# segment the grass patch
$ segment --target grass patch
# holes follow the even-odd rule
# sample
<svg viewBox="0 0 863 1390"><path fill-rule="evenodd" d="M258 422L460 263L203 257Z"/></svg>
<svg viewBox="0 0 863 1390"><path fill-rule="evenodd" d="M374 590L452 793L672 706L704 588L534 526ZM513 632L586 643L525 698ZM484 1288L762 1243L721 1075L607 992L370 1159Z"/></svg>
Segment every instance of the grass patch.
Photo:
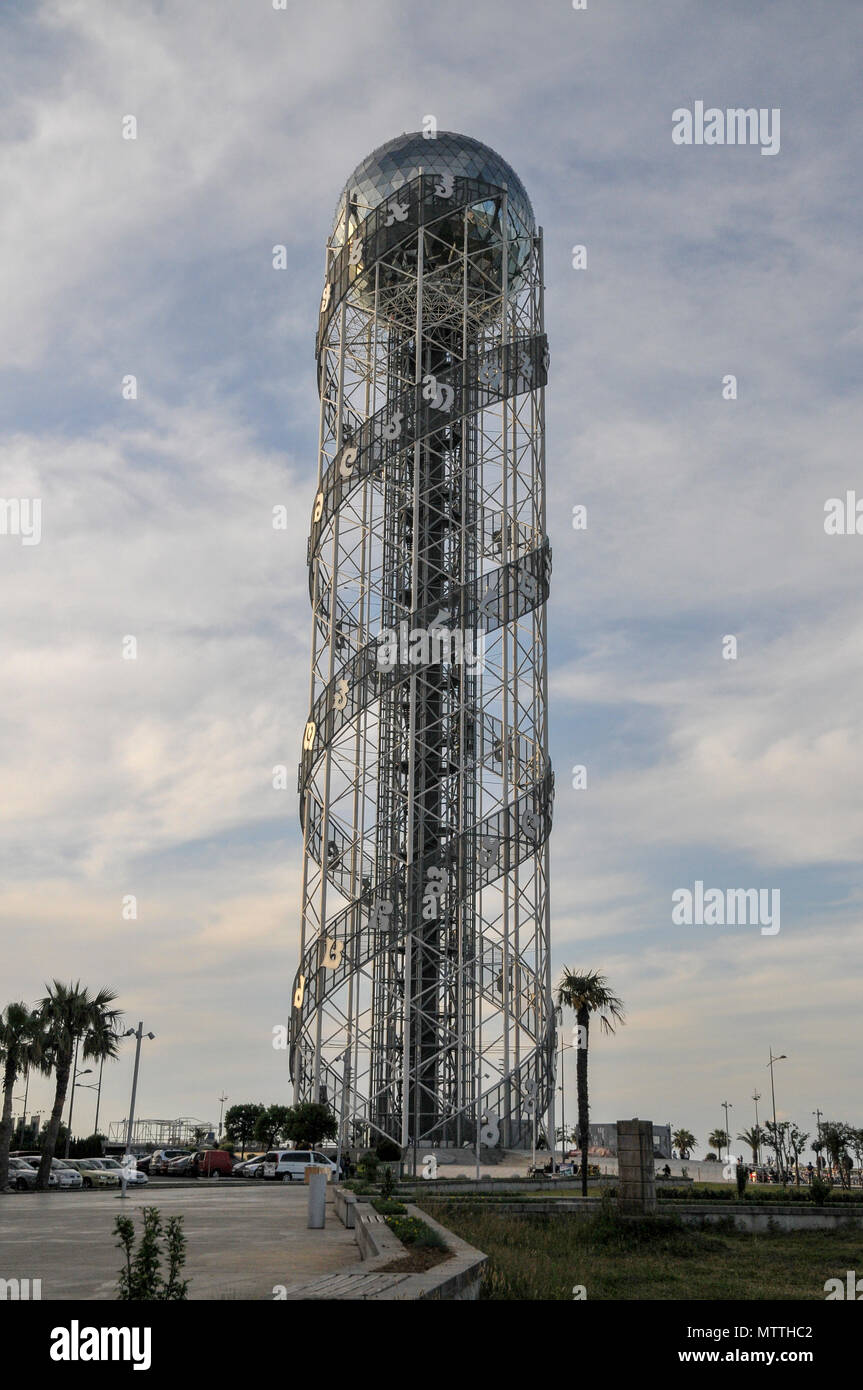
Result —
<svg viewBox="0 0 863 1390"><path fill-rule="evenodd" d="M407 1208L400 1202L379 1197L372 1200L371 1205L378 1214L386 1216L401 1216L407 1214Z"/></svg>
<svg viewBox="0 0 863 1390"><path fill-rule="evenodd" d="M540 1214L508 1215L485 1202L469 1205L446 1201L440 1203L426 1198L419 1205L489 1257L482 1292L483 1299L572 1301L574 1284L585 1285L588 1300L824 1300L824 1280L863 1267L863 1233L857 1229L755 1233L733 1231L730 1212L728 1220L704 1230L683 1225L673 1212L641 1221L621 1220L607 1204L594 1217L564 1211L552 1217Z"/></svg>
<svg viewBox="0 0 863 1390"><path fill-rule="evenodd" d="M418 1248L432 1248L446 1250L445 1242L435 1230L419 1218L406 1215L391 1215L386 1218L386 1224L406 1246Z"/></svg>

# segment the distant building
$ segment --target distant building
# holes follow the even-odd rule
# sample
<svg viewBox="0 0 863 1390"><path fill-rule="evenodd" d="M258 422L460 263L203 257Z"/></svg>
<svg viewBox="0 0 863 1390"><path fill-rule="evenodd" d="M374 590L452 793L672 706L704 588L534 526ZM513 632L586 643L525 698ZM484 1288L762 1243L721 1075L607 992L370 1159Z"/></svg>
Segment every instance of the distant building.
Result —
<svg viewBox="0 0 863 1390"><path fill-rule="evenodd" d="M616 1122L609 1123L589 1124L589 1152L596 1157L605 1156L617 1156L617 1139ZM665 1160L671 1158L671 1126L652 1124L654 1157Z"/></svg>

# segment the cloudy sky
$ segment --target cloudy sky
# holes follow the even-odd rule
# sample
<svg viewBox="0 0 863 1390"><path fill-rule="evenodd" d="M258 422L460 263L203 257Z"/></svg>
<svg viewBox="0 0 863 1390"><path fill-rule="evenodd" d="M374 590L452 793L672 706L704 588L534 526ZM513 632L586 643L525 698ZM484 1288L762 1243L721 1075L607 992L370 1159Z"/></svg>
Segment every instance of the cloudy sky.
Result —
<svg viewBox="0 0 863 1390"><path fill-rule="evenodd" d="M778 1111L810 1129L813 1109L863 1125L861 1106L863 537L825 535L824 502L863 486L861 401L859 3L590 0L584 12L564 0L290 2L283 12L267 0L6 0L2 14L2 199L0 203L0 497L42 499L41 542L1 535L2 998L36 999L51 976L114 987L129 1018L157 1034L143 1056L138 1115L218 1118L218 1100L284 1099L285 1057L270 1047L272 1026L286 1021L297 947L300 852L295 791L272 790L273 765L296 766L306 707L310 622L305 563L318 419L313 350L326 235L343 181L368 151L433 114L440 126L490 143L520 172L544 228L551 377L547 398L553 589L550 617L552 750L558 789L552 851L554 964L600 968L627 1003L627 1026L592 1052L593 1118L647 1117L693 1128L701 1144L730 1100L734 1133L754 1120L753 1089L769 1097L768 1048L789 1054L776 1070ZM781 149L673 144L672 111L696 103L781 110ZM781 931L672 924L672 893L699 880L708 887L780 890ZM129 1045L104 1078L102 1120L128 1113ZM81 1130L91 1128L94 1092L78 1091ZM288 531L272 530L272 507L283 503L292 517ZM30 1108L49 1108L50 1086L35 1082ZM273 270L272 246L287 245L289 269ZM574 505L587 506L587 531L570 527ZM571 788L573 765L587 765L587 789ZM573 245L587 246L587 269L572 269ZM137 921L122 919L124 895L137 897ZM722 659L724 636L737 637L737 660ZM737 377L737 400L722 398L726 375ZM138 379L137 400L122 398L126 376ZM121 138L131 113L138 139Z"/></svg>

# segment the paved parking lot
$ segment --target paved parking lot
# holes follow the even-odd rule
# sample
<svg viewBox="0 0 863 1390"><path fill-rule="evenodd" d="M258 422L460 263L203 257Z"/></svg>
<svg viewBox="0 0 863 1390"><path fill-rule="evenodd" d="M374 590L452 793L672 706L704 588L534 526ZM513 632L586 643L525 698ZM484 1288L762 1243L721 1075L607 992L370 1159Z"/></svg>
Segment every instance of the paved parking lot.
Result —
<svg viewBox="0 0 863 1390"><path fill-rule="evenodd" d="M219 1189L215 1183L164 1188L155 1183L123 1200L111 1192L22 1193L0 1197L0 1278L42 1279L42 1300L117 1298L117 1276L124 1258L112 1228L117 1214L131 1215L138 1231L142 1228L141 1208L156 1204L164 1219L182 1213L187 1241L187 1261L183 1274L188 1279L190 1299L273 1299L273 1287L357 1266L360 1257L353 1233L342 1228L329 1199L325 1230L306 1229L308 1188L277 1183Z"/></svg>

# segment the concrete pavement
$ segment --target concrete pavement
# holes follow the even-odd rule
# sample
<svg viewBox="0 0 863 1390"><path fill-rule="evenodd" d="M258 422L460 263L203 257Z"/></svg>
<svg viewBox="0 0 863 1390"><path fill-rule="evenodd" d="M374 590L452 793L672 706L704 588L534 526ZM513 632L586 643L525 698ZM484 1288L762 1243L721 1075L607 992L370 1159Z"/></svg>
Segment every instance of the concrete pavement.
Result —
<svg viewBox="0 0 863 1390"><path fill-rule="evenodd" d="M112 1228L118 1213L133 1218L137 1236L143 1228L142 1207L157 1206L163 1217L183 1215L188 1257L182 1275L189 1280L189 1299L273 1299L273 1288L356 1267L361 1262L353 1234L337 1220L329 1191L325 1230L306 1229L308 1189L304 1185L269 1183L220 1191L216 1184L163 1189L154 1184L121 1200L110 1191L10 1194L0 1198L0 1278L42 1279L42 1300L111 1300L117 1297L117 1277L125 1259Z"/></svg>

